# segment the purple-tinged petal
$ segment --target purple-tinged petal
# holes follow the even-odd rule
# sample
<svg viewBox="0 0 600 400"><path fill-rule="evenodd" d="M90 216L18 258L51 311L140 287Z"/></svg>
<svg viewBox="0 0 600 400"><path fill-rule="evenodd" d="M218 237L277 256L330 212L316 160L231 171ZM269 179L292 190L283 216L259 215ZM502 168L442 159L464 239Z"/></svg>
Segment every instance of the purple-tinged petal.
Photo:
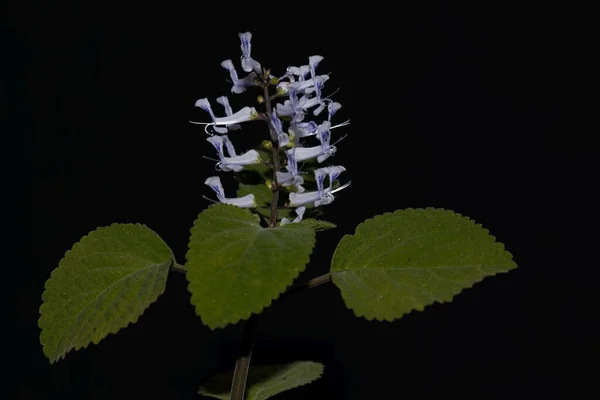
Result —
<svg viewBox="0 0 600 400"><path fill-rule="evenodd" d="M327 192L318 200L314 202L314 206L317 207L321 206L322 205L326 205L330 204L335 200L335 196L331 193Z"/></svg>
<svg viewBox="0 0 600 400"><path fill-rule="evenodd" d="M227 136L224 136L224 141L228 154L230 157L234 157L238 155L237 154L232 142L231 141Z"/></svg>
<svg viewBox="0 0 600 400"><path fill-rule="evenodd" d="M328 75L321 75L323 76L318 76L313 78L315 91L316 93L316 97L320 103L321 100L322 92L324 86L327 79L324 78L325 76L328 77Z"/></svg>
<svg viewBox="0 0 600 400"><path fill-rule="evenodd" d="M209 101L207 98L203 98L196 101L195 106L200 108L207 112L212 117L210 118L214 121L216 118L213 112Z"/></svg>
<svg viewBox="0 0 600 400"><path fill-rule="evenodd" d="M208 142L212 144L217 151L219 159L222 160L225 158L223 147L224 147L225 140L223 136L211 136L206 139Z"/></svg>
<svg viewBox="0 0 600 400"><path fill-rule="evenodd" d="M254 71L259 74L261 73L261 65L255 60L251 57L252 46L251 43L252 35L249 31L244 33L239 33L238 35L240 39L242 52L241 61L242 67L245 72L249 72Z"/></svg>
<svg viewBox="0 0 600 400"><path fill-rule="evenodd" d="M317 190L321 197L323 195L324 191L324 183L325 179L329 173L329 169L330 168L326 167L324 168L320 168L315 170L314 173L317 186Z"/></svg>
<svg viewBox="0 0 600 400"><path fill-rule="evenodd" d="M309 58L309 65L311 76L314 79L316 75L316 69L320 63L320 62L325 58L319 55L315 55L310 57Z"/></svg>
<svg viewBox="0 0 600 400"><path fill-rule="evenodd" d="M337 111L342 108L342 105L340 103L336 102L330 102L328 105L328 110L329 114L328 119L330 122L332 118Z"/></svg>
<svg viewBox="0 0 600 400"><path fill-rule="evenodd" d="M210 177L205 180L205 184L211 188L216 194L219 201L223 201L225 198L224 190L220 179L218 176L212 176L214 177Z"/></svg>
<svg viewBox="0 0 600 400"><path fill-rule="evenodd" d="M233 112L232 108L230 104L227 96L222 96L216 99L217 102L222 105L225 110L226 115L229 116L233 114Z"/></svg>
<svg viewBox="0 0 600 400"><path fill-rule="evenodd" d="M289 131L294 135L295 139L316 135L318 126L313 120L308 122L302 122L294 124L290 126Z"/></svg>
<svg viewBox="0 0 600 400"><path fill-rule="evenodd" d="M310 91L307 89L314 89L316 81L315 81L316 77L321 79L316 80L321 82L319 83L322 85L329 80L329 75L322 75L315 77L315 79L312 79L301 82L296 82L289 85L288 86L288 92L290 86L294 86L296 93L307 93Z"/></svg>
<svg viewBox="0 0 600 400"><path fill-rule="evenodd" d="M272 113L271 115L271 119L272 125L275 131L278 136L282 134L283 132L283 127L282 122L275 113Z"/></svg>
<svg viewBox="0 0 600 400"><path fill-rule="evenodd" d="M254 72L251 73L243 79L239 79L237 72L233 64L232 60L229 59L222 62L221 65L223 68L229 71L231 80L233 84L231 91L234 93L239 94L245 92L247 87L254 86L254 81L256 77L256 73Z"/></svg>
<svg viewBox="0 0 600 400"><path fill-rule="evenodd" d="M251 56L251 52L252 46L251 48L252 33L250 32L246 32L244 33L239 33L238 35L240 39L241 43L242 56L246 57L250 57Z"/></svg>
<svg viewBox="0 0 600 400"><path fill-rule="evenodd" d="M287 168L294 176L298 174L297 161L296 156L296 152L297 148L293 148L286 151L285 151L287 159Z"/></svg>
<svg viewBox="0 0 600 400"><path fill-rule="evenodd" d="M333 184L335 180L337 180L341 173L346 171L346 168L342 166L332 166L330 167L329 168L329 188L333 190Z"/></svg>

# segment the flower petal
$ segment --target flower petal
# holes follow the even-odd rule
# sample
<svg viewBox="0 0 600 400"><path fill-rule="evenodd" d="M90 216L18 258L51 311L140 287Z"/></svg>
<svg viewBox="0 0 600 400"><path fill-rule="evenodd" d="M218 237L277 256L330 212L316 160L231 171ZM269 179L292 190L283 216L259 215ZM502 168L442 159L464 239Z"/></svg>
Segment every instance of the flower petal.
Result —
<svg viewBox="0 0 600 400"><path fill-rule="evenodd" d="M206 139L208 142L212 144L217 151L219 159L223 160L225 157L223 149L225 141L224 137L222 136L211 136Z"/></svg>
<svg viewBox="0 0 600 400"><path fill-rule="evenodd" d="M330 183L329 188L332 188L334 181L337 180L341 173L346 171L346 168L342 166L333 166L329 167L329 175Z"/></svg>
<svg viewBox="0 0 600 400"><path fill-rule="evenodd" d="M237 165L241 166L252 165L260 163L261 159L259 153L255 150L250 150L243 154L231 157L225 157L222 159L223 163L229 166Z"/></svg>
<svg viewBox="0 0 600 400"><path fill-rule="evenodd" d="M212 120L214 121L216 118L213 112L209 101L207 98L196 100L195 107L198 107L202 109L210 114Z"/></svg>
<svg viewBox="0 0 600 400"><path fill-rule="evenodd" d="M322 146L316 146L312 147L295 147L296 151L295 156L297 162L300 162L319 157L323 154L323 150Z"/></svg>
<svg viewBox="0 0 600 400"><path fill-rule="evenodd" d="M242 208L252 208L257 206L254 194L249 194L242 197L232 198L226 198L222 200L223 203L233 205Z"/></svg>
<svg viewBox="0 0 600 400"><path fill-rule="evenodd" d="M342 105L340 103L336 102L330 102L328 105L328 110L329 114L328 119L330 122L332 118L337 111L342 108Z"/></svg>
<svg viewBox="0 0 600 400"><path fill-rule="evenodd" d="M234 114L225 117L219 118L215 118L214 121L215 125L223 125L227 126L228 125L237 124L250 121L256 119L258 115L257 111L254 107L250 107L246 106Z"/></svg>
<svg viewBox="0 0 600 400"><path fill-rule="evenodd" d="M309 192L299 193L293 192L289 194L289 202L290 206L295 207L303 206L308 204L313 203L319 200L321 196L318 192L313 191Z"/></svg>
<svg viewBox="0 0 600 400"><path fill-rule="evenodd" d="M320 62L325 58L319 55L314 55L309 57L309 65L311 76L314 79L316 75L316 69L320 63Z"/></svg>
<svg viewBox="0 0 600 400"><path fill-rule="evenodd" d="M330 168L326 167L325 168L321 168L314 170L314 173L317 186L317 192L319 193L320 197L324 194L324 182L325 178L329 173L329 169Z"/></svg>
<svg viewBox="0 0 600 400"><path fill-rule="evenodd" d="M211 188L216 194L219 201L221 201L226 198L225 197L224 190L219 176L213 176L211 177L210 177L205 180L205 184Z"/></svg>

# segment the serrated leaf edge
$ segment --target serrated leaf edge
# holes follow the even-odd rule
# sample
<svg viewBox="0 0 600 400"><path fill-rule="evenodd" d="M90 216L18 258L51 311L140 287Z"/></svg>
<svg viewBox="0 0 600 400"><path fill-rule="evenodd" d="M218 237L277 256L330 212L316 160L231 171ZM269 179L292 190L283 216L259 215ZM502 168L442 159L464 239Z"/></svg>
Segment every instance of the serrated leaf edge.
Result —
<svg viewBox="0 0 600 400"><path fill-rule="evenodd" d="M146 225L141 223L119 223L115 222L105 226L100 226L84 235L67 250L58 262L57 267L53 269L44 284L44 289L42 293L42 297L51 290L48 286L56 271L64 260L81 245L81 242L102 231L115 226L140 226L145 228L154 233L165 245L171 251L171 258L169 268L175 263L175 258L171 248L168 245L157 233ZM42 351L51 364L56 363L65 358L72 351L77 351L97 345L101 342L97 342L91 341L86 345L78 346L74 346L73 348L63 352L57 356L51 358L46 354L45 349L48 345L39 341L42 346ZM115 330L110 331L100 340L106 340L110 335L115 335L119 332L136 323L143 314L142 313L129 322L124 326ZM39 325L42 313L42 309L45 303L43 301L38 308L39 317L37 326L42 332L45 328ZM156 299L148 303L146 310L152 305L157 302L162 294L159 294Z"/></svg>
<svg viewBox="0 0 600 400"><path fill-rule="evenodd" d="M303 263L305 268L299 269L286 288L270 299L265 298L264 307L251 309L249 312L239 313L239 318L235 321L231 321L224 324L213 325L208 323L198 312L196 307L194 306L195 314L202 320L203 324L210 328L211 330L224 329L230 325L234 325L242 321L246 321L253 315L260 315L263 311L271 306L273 302L279 298L293 283L306 268L311 258L316 242L315 231L309 227L303 227L313 232L312 238L311 249ZM193 305L197 297L191 289L192 283L190 282L187 286L188 291L191 295L190 302ZM280 227L274 228L265 228L259 225L256 225L263 230L270 229L280 229ZM198 219L198 216L194 221L193 225L190 229L190 234ZM208 207L203 212L212 207L217 206L217 204L213 204ZM249 214L254 215L250 211L243 209ZM234 207L236 206L226 205L229 207Z"/></svg>
<svg viewBox="0 0 600 400"><path fill-rule="evenodd" d="M510 257L506 262L513 265L504 271L500 271L484 276L461 289L461 291L453 295L448 300L435 300L431 303L424 306L420 309L416 308L408 312L395 316L370 317L358 312L353 308L348 307L356 317L366 319L367 321L390 322L396 321L406 315L416 312L422 312L438 304L451 303L457 296L470 289L487 278L507 273L512 270L516 269L518 266L514 260L513 254L506 250L504 244L497 241L497 238L486 228L480 223L469 217L449 209L430 207L424 208L412 208L400 209L393 212L386 212L367 219L360 223L355 229L355 234L346 234L340 239L340 243L347 237L356 236L358 229L364 224L386 217L397 215L403 212L410 211L437 211L450 213L456 216L467 220L480 229L494 240L495 245L502 248ZM351 272L351 270L345 270L341 271L330 271L333 283L340 291L343 298L345 298L345 293L335 282L335 276L340 273ZM333 261L339 248L339 244L337 245L331 260Z"/></svg>

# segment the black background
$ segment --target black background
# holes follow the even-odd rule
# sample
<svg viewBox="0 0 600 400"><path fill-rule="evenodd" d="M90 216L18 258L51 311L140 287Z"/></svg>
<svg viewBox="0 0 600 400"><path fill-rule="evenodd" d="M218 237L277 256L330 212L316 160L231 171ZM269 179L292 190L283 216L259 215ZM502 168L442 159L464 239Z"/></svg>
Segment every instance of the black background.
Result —
<svg viewBox="0 0 600 400"><path fill-rule="evenodd" d="M332 7L318 4L204 3L195 1L130 7L89 2L8 3L2 33L2 137L10 139L3 151L13 163L5 172L8 187L6 221L13 225L9 267L16 297L10 302L18 324L9 352L16 354L16 399L196 398L196 387L213 374L233 367L243 324L212 332L193 313L183 275L171 273L166 293L135 324L85 350L69 353L66 359L50 366L41 351L37 321L44 282L67 249L90 230L115 222L142 222L158 232L183 262L191 221L209 204L201 196L211 194L202 182L214 169L201 155L214 155L201 128L188 124L189 119L206 120L206 114L192 106L197 99L228 94L227 73L219 65L222 60L239 58L238 32L253 31L253 57L277 72L319 53L326 58L319 71L333 71L327 89L341 88L335 99L344 105L337 120L353 119L348 138L340 144L336 162L347 167L343 177L354 182L326 211L326 219L337 224L338 229L320 234L311 262L298 281L325 273L338 240L372 215L409 207L437 207L455 210L483 224L513 253L520 269L490 278L459 295L452 303L429 307L392 323L369 322L353 316L332 284L275 303L261 315L253 362L259 364L312 360L326 364L325 376L313 384L279 395L281 399L463 398L468 399L555 395L566 386L563 373L576 343L567 345L567 307L559 298L572 284L559 276L560 259L544 256L556 243L551 230L562 222L552 213L548 200L561 195L556 183L565 177L561 165L572 150L557 128L562 118L557 96L561 83L562 22L546 8L428 5L420 8ZM229 96L235 110L246 104L252 96ZM262 132L250 129L247 137L262 140Z"/></svg>

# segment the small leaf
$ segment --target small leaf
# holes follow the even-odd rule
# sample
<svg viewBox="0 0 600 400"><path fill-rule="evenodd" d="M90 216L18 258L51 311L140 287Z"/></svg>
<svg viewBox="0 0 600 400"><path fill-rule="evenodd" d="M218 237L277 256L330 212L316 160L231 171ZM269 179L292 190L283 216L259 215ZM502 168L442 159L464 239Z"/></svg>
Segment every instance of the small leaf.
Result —
<svg viewBox="0 0 600 400"><path fill-rule="evenodd" d="M249 211L233 206L220 203L212 205L199 215L192 228L186 266L189 289L192 294L191 301L204 323L212 329L220 328L247 318L253 313L259 313L281 294L305 268L315 243L315 232L309 227L294 223L275 228L262 228Z"/></svg>
<svg viewBox="0 0 600 400"><path fill-rule="evenodd" d="M270 216L270 208L272 200L272 191L264 183L253 185L240 183L237 193L238 196L244 196L248 194L254 194L256 202L260 207L257 207L256 210L259 214L267 218ZM278 211L278 221L285 217L290 218L294 212L292 209L280 208Z"/></svg>
<svg viewBox="0 0 600 400"><path fill-rule="evenodd" d="M317 232L322 231L330 230L331 229L335 229L337 226L331 222L309 218L310 219L305 219L300 222L300 223L310 227L311 228Z"/></svg>
<svg viewBox="0 0 600 400"><path fill-rule="evenodd" d="M320 378L324 370L324 366L319 363L308 361L300 361L284 365L262 366L252 366L249 371L246 392L246 400L265 400L285 391L308 384ZM233 378L233 370L228 373L219 375L212 378L199 389L199 394L209 397L225 400L229 400L231 383Z"/></svg>
<svg viewBox="0 0 600 400"><path fill-rule="evenodd" d="M170 266L174 261L172 251L155 232L140 224L114 224L108 227L101 227L85 236L68 251L46 283L40 310L39 326L42 330L40 338L44 353L52 363L57 361L72 349L78 350L92 343L97 344L110 333L114 333L136 321L146 308L164 292Z"/></svg>
<svg viewBox="0 0 600 400"><path fill-rule="evenodd" d="M509 271L517 267L510 254L487 231L471 220L451 211L430 208L401 210L377 216L359 225L354 235L347 235L340 241L332 260L332 280L340 288L345 304L358 315L371 319L392 321L413 310L423 311L424 307L434 303L451 301L454 296L488 276Z"/></svg>

